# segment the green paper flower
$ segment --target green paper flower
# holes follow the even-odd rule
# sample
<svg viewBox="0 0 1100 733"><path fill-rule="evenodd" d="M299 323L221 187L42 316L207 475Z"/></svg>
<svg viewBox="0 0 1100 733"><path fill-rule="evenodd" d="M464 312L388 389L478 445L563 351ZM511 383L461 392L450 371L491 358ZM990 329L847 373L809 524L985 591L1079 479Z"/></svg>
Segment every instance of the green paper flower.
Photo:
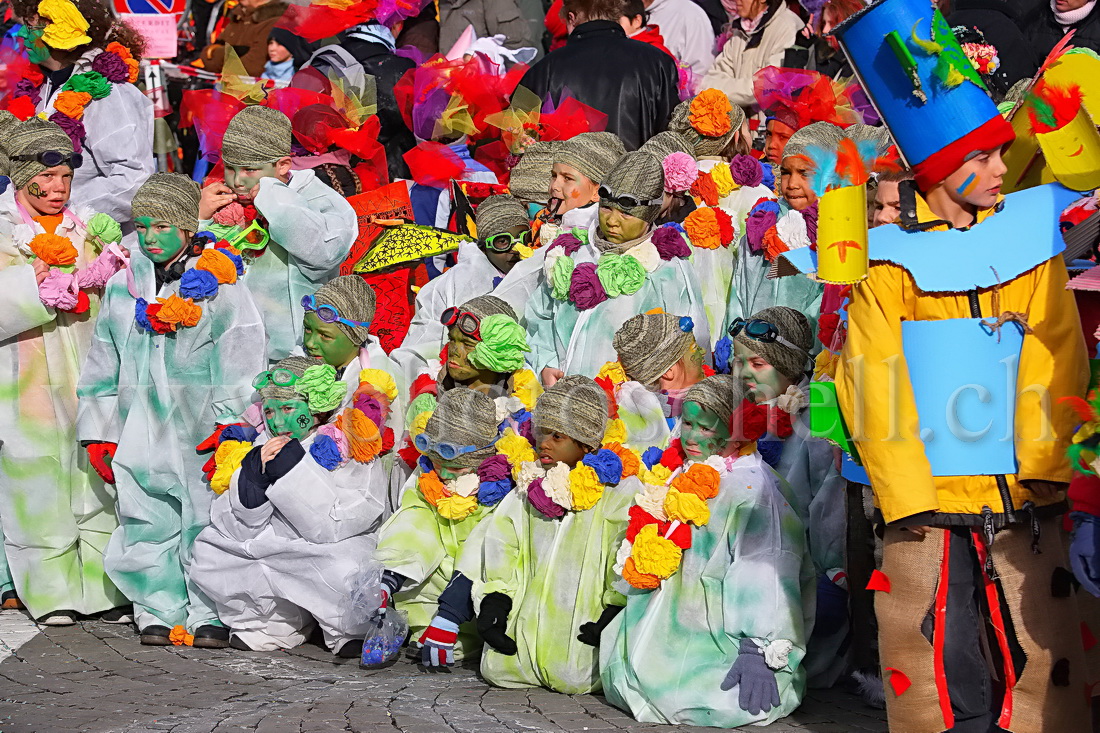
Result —
<svg viewBox="0 0 1100 733"><path fill-rule="evenodd" d="M346 394L348 383L336 380L336 371L330 364L309 366L294 385L295 391L306 397L311 412L318 413L328 412L339 406Z"/></svg>
<svg viewBox="0 0 1100 733"><path fill-rule="evenodd" d="M523 366L525 360L523 354L530 351L524 330L514 319L502 314L495 314L482 319L480 326L481 340L470 354L469 361L476 367L500 373L514 372Z"/></svg>
<svg viewBox="0 0 1100 733"><path fill-rule="evenodd" d="M434 412L437 405L437 400L435 395L429 392L425 392L417 396L410 404L406 412L406 424L411 423L414 418L424 412Z"/></svg>
<svg viewBox="0 0 1100 733"><path fill-rule="evenodd" d="M87 236L93 239L93 243L97 252L105 245L122 241L122 234L120 225L106 213L96 213L87 223Z"/></svg>
<svg viewBox="0 0 1100 733"><path fill-rule="evenodd" d="M66 91L82 92L90 94L94 100L102 99L110 95L112 88L111 84L101 73L94 71L90 71L72 76L62 89Z"/></svg>
<svg viewBox="0 0 1100 733"><path fill-rule="evenodd" d="M646 270L634 256L609 253L602 256L598 260L596 273L608 296L613 298L623 294L630 295L636 293L642 286L646 279Z"/></svg>
<svg viewBox="0 0 1100 733"><path fill-rule="evenodd" d="M569 256L561 255L554 263L551 274L552 296L558 300L567 300L572 276L575 264Z"/></svg>

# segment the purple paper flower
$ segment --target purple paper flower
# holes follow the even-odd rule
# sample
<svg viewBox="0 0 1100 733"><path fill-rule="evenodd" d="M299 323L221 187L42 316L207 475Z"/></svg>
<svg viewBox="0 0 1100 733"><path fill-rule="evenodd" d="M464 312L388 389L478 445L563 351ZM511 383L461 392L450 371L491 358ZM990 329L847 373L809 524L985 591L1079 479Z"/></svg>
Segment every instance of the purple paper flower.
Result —
<svg viewBox="0 0 1100 733"><path fill-rule="evenodd" d="M381 426L383 421L383 411L381 406L375 398L365 393L361 393L355 398L354 407L359 410L377 426Z"/></svg>
<svg viewBox="0 0 1100 733"><path fill-rule="evenodd" d="M662 260L687 257L691 254L690 248L678 229L670 223L657 228L651 239Z"/></svg>
<svg viewBox="0 0 1100 733"><path fill-rule="evenodd" d="M583 242L571 233L562 233L550 245L548 252L556 247L563 247L565 256L570 256L580 249Z"/></svg>
<svg viewBox="0 0 1100 733"><path fill-rule="evenodd" d="M760 162L748 155L737 155L729 163L732 178L734 182L742 186L753 187L759 185L762 181L764 176L762 166Z"/></svg>
<svg viewBox="0 0 1100 733"><path fill-rule="evenodd" d="M495 454L482 462L476 471L479 478L482 482L492 482L501 481L509 478L511 474L511 467L507 457L505 455Z"/></svg>
<svg viewBox="0 0 1100 733"><path fill-rule="evenodd" d="M779 211L779 207L776 202L768 200L757 204L751 211L746 221L746 237L753 253L757 253L763 250L763 239L768 230L776 224Z"/></svg>
<svg viewBox="0 0 1100 733"><path fill-rule="evenodd" d="M211 297L218 292L219 284L216 277L210 272L203 270L192 269L185 272L180 280L179 295L184 298L198 299Z"/></svg>
<svg viewBox="0 0 1100 733"><path fill-rule="evenodd" d="M543 478L537 478L528 486L527 496L528 500L535 509L545 516L551 519L557 519L565 515L565 509L554 502L546 493L543 487Z"/></svg>
<svg viewBox="0 0 1100 733"><path fill-rule="evenodd" d="M103 52L98 55L92 60L91 69L100 73L109 81L116 84L129 81L129 69L124 60L115 53Z"/></svg>
<svg viewBox="0 0 1100 733"><path fill-rule="evenodd" d="M528 417L526 420L523 420L518 423L519 427L518 434L528 440L534 446L533 425L533 420L530 413L527 413Z"/></svg>
<svg viewBox="0 0 1100 733"><path fill-rule="evenodd" d="M579 264L574 268L567 298L580 310L587 310L593 308L608 299L607 294L597 275L597 264L589 262Z"/></svg>
<svg viewBox="0 0 1100 733"><path fill-rule="evenodd" d="M800 212L805 221L808 239L812 242L816 244L818 219L818 202L815 201L810 207Z"/></svg>
<svg viewBox="0 0 1100 733"><path fill-rule="evenodd" d="M49 117L49 121L58 125L72 140L75 153L82 153L82 141L86 134L82 121L71 118L59 112L55 112Z"/></svg>
<svg viewBox="0 0 1100 733"><path fill-rule="evenodd" d="M509 153L505 158L504 163L507 169L510 170L514 168L518 163L521 156L517 155L513 153Z"/></svg>
<svg viewBox="0 0 1100 733"><path fill-rule="evenodd" d="M22 78L16 85L13 92L13 97L24 96L29 97L32 103L36 106L40 103L41 97L40 88L33 83L30 79Z"/></svg>

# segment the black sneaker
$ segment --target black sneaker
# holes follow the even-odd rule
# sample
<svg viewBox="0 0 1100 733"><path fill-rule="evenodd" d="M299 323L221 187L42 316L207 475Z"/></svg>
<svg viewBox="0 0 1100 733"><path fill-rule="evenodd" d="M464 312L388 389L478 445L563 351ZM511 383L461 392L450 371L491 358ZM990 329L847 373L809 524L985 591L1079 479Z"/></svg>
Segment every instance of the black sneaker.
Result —
<svg viewBox="0 0 1100 733"><path fill-rule="evenodd" d="M348 641L337 652L337 657L346 659L357 658L361 658L363 647L363 639Z"/></svg>
<svg viewBox="0 0 1100 733"><path fill-rule="evenodd" d="M159 625L151 625L140 630L140 642L142 645L159 646L167 646L171 645L170 636L171 631L168 627Z"/></svg>
<svg viewBox="0 0 1100 733"><path fill-rule="evenodd" d="M197 648L227 648L230 644L230 629L226 627L210 624L202 626L195 630L194 637L193 646Z"/></svg>
<svg viewBox="0 0 1100 733"><path fill-rule="evenodd" d="M76 615L75 611L69 610L58 610L47 614L36 620L36 623L46 626L67 626L76 624Z"/></svg>
<svg viewBox="0 0 1100 733"><path fill-rule="evenodd" d="M99 618L102 622L110 624L129 624L134 622L133 609L131 605L127 605L110 609L102 613Z"/></svg>
<svg viewBox="0 0 1100 733"><path fill-rule="evenodd" d="M234 649L237 650L250 652L255 650L250 647L236 635L230 635L229 646Z"/></svg>

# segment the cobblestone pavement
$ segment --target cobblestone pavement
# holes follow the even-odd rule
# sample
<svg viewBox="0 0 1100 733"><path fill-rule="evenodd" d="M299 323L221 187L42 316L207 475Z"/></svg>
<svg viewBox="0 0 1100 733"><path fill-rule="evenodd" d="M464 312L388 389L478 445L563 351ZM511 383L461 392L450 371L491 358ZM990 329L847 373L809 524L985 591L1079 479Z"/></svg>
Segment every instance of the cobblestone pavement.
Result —
<svg viewBox="0 0 1100 733"><path fill-rule="evenodd" d="M209 733L214 732L298 733L400 731L404 733L509 733L523 731L669 731L670 727L637 723L596 696L567 696L543 690L505 690L489 688L471 668L431 674L404 660L390 668L369 673L359 669L357 660L336 660L320 646L306 645L290 652L266 653L141 646L131 629L88 620L72 627L38 628L21 613L0 613L0 733L134 732ZM811 731L818 733L861 733L886 730L883 715L843 692L812 693L797 713L762 730L772 733ZM680 727L676 731L714 730Z"/></svg>

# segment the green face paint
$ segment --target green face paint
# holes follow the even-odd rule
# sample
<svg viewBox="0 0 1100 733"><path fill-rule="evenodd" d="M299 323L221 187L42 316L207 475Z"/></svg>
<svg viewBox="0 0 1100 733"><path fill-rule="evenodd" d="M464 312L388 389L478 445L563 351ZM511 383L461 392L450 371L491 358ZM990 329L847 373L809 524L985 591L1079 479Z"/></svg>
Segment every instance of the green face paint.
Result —
<svg viewBox="0 0 1100 733"><path fill-rule="evenodd" d="M35 64L42 64L50 58L50 50L45 44L42 39L44 34L45 26L37 27L24 24L16 34L16 37L21 39L29 61Z"/></svg>
<svg viewBox="0 0 1100 733"><path fill-rule="evenodd" d="M453 480L465 475L472 473L476 469L472 467L461 467L457 466L455 461L448 461L433 458L432 463L433 467L440 478L445 481Z"/></svg>
<svg viewBox="0 0 1100 733"><path fill-rule="evenodd" d="M681 443L685 453L689 459L702 461L716 455L720 455L729 443L730 437L729 425L716 413L707 409L695 402L685 402L682 410Z"/></svg>
<svg viewBox="0 0 1100 733"><path fill-rule="evenodd" d="M752 399L758 403L766 402L783 394L792 383L790 379L783 375L761 356L739 342L734 340L733 346L735 358L733 376L741 380Z"/></svg>
<svg viewBox="0 0 1100 733"><path fill-rule="evenodd" d="M341 369L347 366L359 352L359 345L353 343L341 329L335 324L327 323L318 318L316 314L307 312L304 317L303 326L304 330L303 345L305 352L313 357L322 359L328 364L337 369Z"/></svg>
<svg viewBox="0 0 1100 733"><path fill-rule="evenodd" d="M170 262L176 258L187 243L187 237L184 232L175 226L149 217L137 217L134 222L142 251L155 263L160 264Z"/></svg>
<svg viewBox="0 0 1100 733"><path fill-rule="evenodd" d="M600 234L606 241L617 244L632 241L641 237L646 231L649 225L645 220L630 215L618 209L601 205L598 212Z"/></svg>
<svg viewBox="0 0 1100 733"><path fill-rule="evenodd" d="M270 398L263 401L263 412L266 426L271 437L282 435L301 440L307 436L315 425L316 420L309 410L307 403L303 400L283 400Z"/></svg>
<svg viewBox="0 0 1100 733"><path fill-rule="evenodd" d="M464 334L457 327L452 327L449 332L449 341L447 349L447 362L445 366L450 377L457 383L463 383L475 379L479 376L479 370L469 362L469 356L479 343L474 339Z"/></svg>
<svg viewBox="0 0 1100 733"><path fill-rule="evenodd" d="M250 198L252 189L259 184L261 178L278 177L275 162L257 168L232 166L226 165L224 174L226 184L233 192L242 197Z"/></svg>

